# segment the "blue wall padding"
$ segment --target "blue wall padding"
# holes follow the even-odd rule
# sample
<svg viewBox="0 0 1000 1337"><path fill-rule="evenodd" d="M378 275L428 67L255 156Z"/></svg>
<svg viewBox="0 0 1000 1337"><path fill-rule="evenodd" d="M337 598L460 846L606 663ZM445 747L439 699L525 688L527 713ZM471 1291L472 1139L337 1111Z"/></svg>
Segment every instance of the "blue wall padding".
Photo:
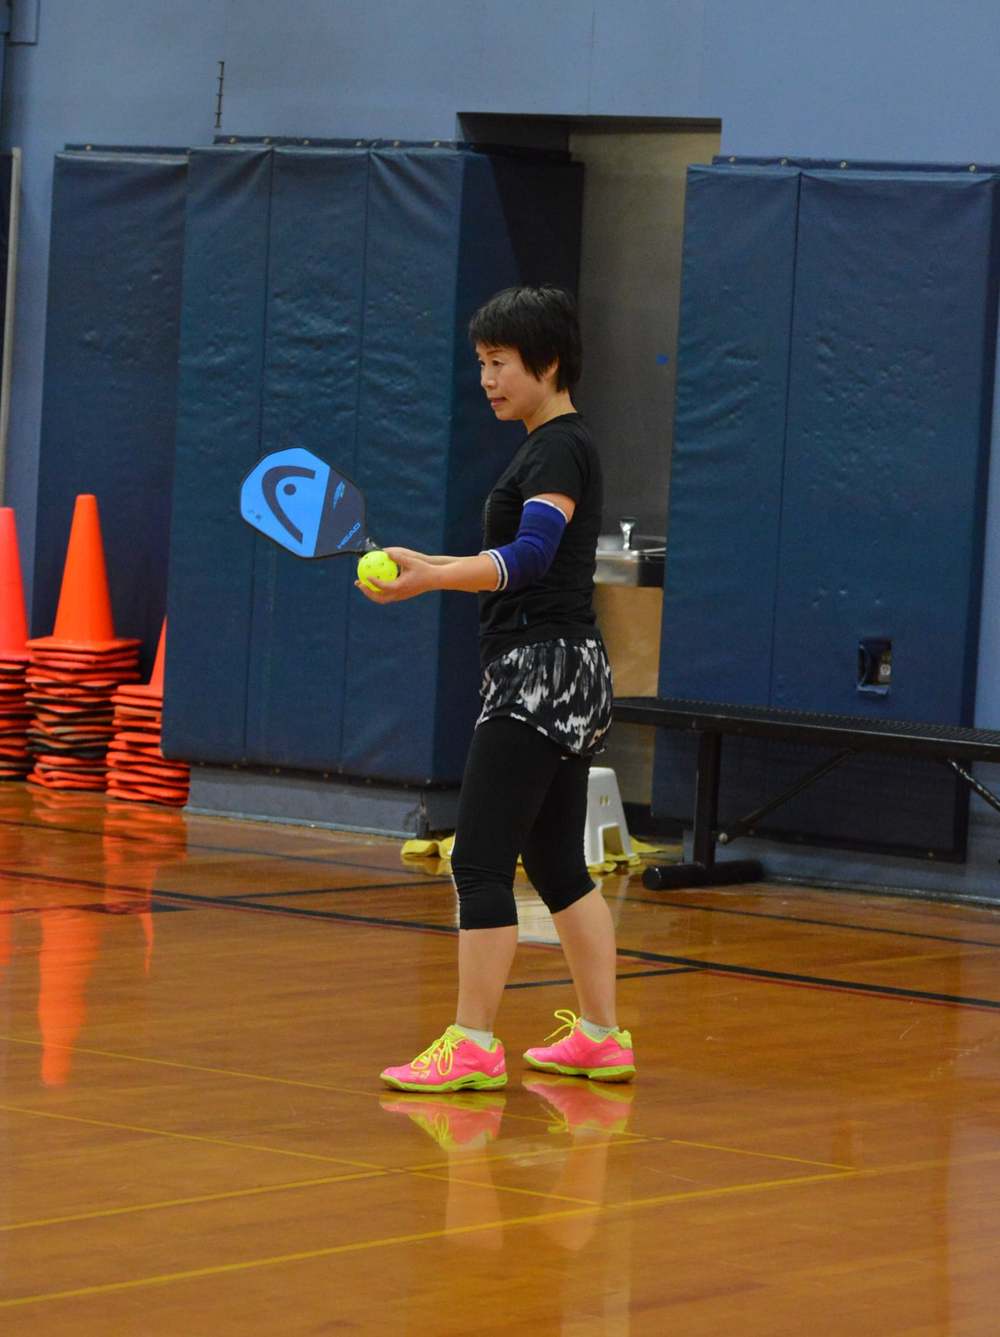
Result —
<svg viewBox="0 0 1000 1337"><path fill-rule="evenodd" d="M116 633L144 640L144 669L150 669L165 608L176 397L180 281L184 234L186 158L182 155L67 152L55 156L44 387L40 449L32 632L44 636L53 630L75 496L92 492L98 497Z"/></svg>
<svg viewBox="0 0 1000 1337"><path fill-rule="evenodd" d="M443 553L446 504L477 509L466 492L449 499L446 492L450 439L457 260L464 156L447 149L391 150L372 152L365 265L364 340L358 388L359 415L358 482L368 495L372 525L380 540L432 553ZM442 615L452 614L451 634L462 638L469 653L474 650L474 624L462 616L474 612L471 598L445 609L441 596L426 597L386 610L372 605L352 591L341 633L345 680L341 761L347 773L431 780L436 720L434 712ZM452 684L457 735L465 737L474 715L476 674ZM456 758L445 775L458 774Z"/></svg>
<svg viewBox="0 0 1000 1337"><path fill-rule="evenodd" d="M772 705L971 725L978 631L989 418L992 396L995 315L993 229L996 178L982 175L842 172L803 174L796 272L795 335L791 367ZM895 664L891 693L883 699L859 696L856 686L857 643L862 637L891 637Z"/></svg>
<svg viewBox="0 0 1000 1337"><path fill-rule="evenodd" d="M992 402L995 296L992 289L994 176L821 172L803 174L795 292L795 341L791 364L781 554L775 629L773 705L944 723L971 723L979 622L988 417ZM889 636L893 643L893 686L887 698L859 697L856 684L857 642L865 636Z"/></svg>
<svg viewBox="0 0 1000 1337"><path fill-rule="evenodd" d="M664 695L697 697L708 678L724 700L744 705L767 699L771 673L775 585L778 561L799 173L780 168L727 171L693 167L688 174L674 445L671 477L670 556L666 575L661 670Z"/></svg>
<svg viewBox="0 0 1000 1337"><path fill-rule="evenodd" d="M748 224L725 213L715 228L695 212L688 220L704 237L686 237L681 353L696 361L681 367L678 397L679 455L673 473L661 690L666 695L941 723L972 723L997 309L996 178L985 174L832 170L802 173L796 228L780 244L794 264L794 285L780 294L791 329L783 458L779 480L766 467L759 480L737 464L741 452L759 449L756 427L726 417L733 390L713 362L712 345L725 350L742 318L742 287L730 277L730 258ZM943 852L961 849L965 792L940 768L871 758L826 778L771 819L772 829L828 841ZM751 809L806 770L814 758L808 751L749 742L729 747L721 799L722 821ZM689 813L693 765L689 740L667 741L658 750L654 803L660 812ZM893 641L893 683L887 697L857 692L857 642L870 636ZM736 191L747 172L778 169L722 166L702 170ZM750 600L759 627L738 627L726 607L730 598ZM693 386L711 407L692 417L686 395ZM692 347L687 322L704 331L704 344ZM754 540L747 531L764 512L769 518ZM677 617L674 603L697 610L691 618ZM732 575L737 588L727 590L720 566Z"/></svg>
<svg viewBox="0 0 1000 1337"><path fill-rule="evenodd" d="M170 601L186 634L172 634L164 744L170 752L197 760L287 767L417 784L457 782L478 704L475 600L467 596L429 596L395 607L377 608L353 589L354 559L304 563L250 532L239 518L235 500L240 479L260 455L302 444L351 476L367 495L369 528L379 542L434 552L479 550L483 495L521 439L519 431L490 421L464 328L474 306L505 284L544 276L575 286L579 256L580 170L566 161L546 163L546 172L561 184L531 195L535 163L446 148L295 148L206 150L194 155L188 226L192 256L185 272L182 379ZM498 219L469 212L470 197L488 206L497 195L495 175L521 171L521 184ZM504 238L471 273L465 262L465 232L478 227ZM538 240L530 276L517 254L532 226ZM238 324L245 333L232 355L210 351ZM214 653L218 657L206 685L201 664ZM216 651L219 624L226 628L226 644Z"/></svg>
<svg viewBox="0 0 1000 1337"><path fill-rule="evenodd" d="M981 174L810 172L803 177L796 273L795 333L790 375L788 434L771 701L772 705L950 724L973 723L996 322L994 225L996 178ZM940 767L872 758L862 770L856 763L789 804L780 821L790 829L853 834L858 840L946 850L966 812L968 792ZM893 642L893 683L886 698L857 693L857 645L865 637L887 637ZM802 759L774 746L768 751L771 789L793 782Z"/></svg>
<svg viewBox="0 0 1000 1337"><path fill-rule="evenodd" d="M271 240L267 272L267 310L259 452L263 454L298 445L318 454L358 482L359 364L363 343L368 154L359 150L313 152L283 148L274 152L271 202ZM362 602L353 587L354 563L350 560L299 562L269 542L254 540L253 630L249 648L246 754L279 765L324 770L339 765L345 701L345 627L353 603ZM389 689L388 665L373 665L373 693ZM374 527L376 506L372 506L368 524Z"/></svg>
<svg viewBox="0 0 1000 1337"><path fill-rule="evenodd" d="M688 171L678 354L678 372L659 688L664 696L756 704L769 700L784 461L786 408L800 173L779 167L723 170L693 167ZM682 735L662 734L657 741L655 804L660 812L690 813L695 741ZM725 751L726 770L740 774L740 793L756 793L765 778L760 755L731 745Z"/></svg>
<svg viewBox="0 0 1000 1337"><path fill-rule="evenodd" d="M213 149L192 151L186 226L173 512L168 607L170 645L166 668L163 741L166 754L196 760L235 762L243 760L256 547L253 532L239 522L236 499L240 480L259 457L272 157L267 151Z"/></svg>

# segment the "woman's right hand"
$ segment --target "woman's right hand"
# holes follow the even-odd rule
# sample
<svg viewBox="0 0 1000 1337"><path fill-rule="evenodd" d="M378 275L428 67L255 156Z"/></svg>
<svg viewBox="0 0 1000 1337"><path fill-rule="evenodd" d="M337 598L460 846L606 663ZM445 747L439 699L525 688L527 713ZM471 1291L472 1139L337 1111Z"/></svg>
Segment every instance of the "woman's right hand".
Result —
<svg viewBox="0 0 1000 1337"><path fill-rule="evenodd" d="M380 605L404 601L438 587L434 572L435 563L413 550L397 547L388 547L383 550L398 567L398 575L393 581L381 581L374 577L368 577L372 588L360 581L355 582L356 587L371 601Z"/></svg>

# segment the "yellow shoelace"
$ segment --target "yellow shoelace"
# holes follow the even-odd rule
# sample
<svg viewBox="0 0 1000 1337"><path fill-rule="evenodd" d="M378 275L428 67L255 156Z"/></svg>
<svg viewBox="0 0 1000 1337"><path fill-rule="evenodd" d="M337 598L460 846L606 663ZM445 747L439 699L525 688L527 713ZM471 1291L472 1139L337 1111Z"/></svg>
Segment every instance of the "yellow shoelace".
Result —
<svg viewBox="0 0 1000 1337"><path fill-rule="evenodd" d="M466 1038L463 1033L450 1026L442 1035L412 1061L412 1068L429 1068L434 1061L439 1072L443 1077L451 1070L455 1051Z"/></svg>
<svg viewBox="0 0 1000 1337"><path fill-rule="evenodd" d="M570 1010L555 1010L554 1017L563 1023L558 1029L545 1038L544 1044L554 1040L565 1032L572 1033L579 1023L580 1018Z"/></svg>

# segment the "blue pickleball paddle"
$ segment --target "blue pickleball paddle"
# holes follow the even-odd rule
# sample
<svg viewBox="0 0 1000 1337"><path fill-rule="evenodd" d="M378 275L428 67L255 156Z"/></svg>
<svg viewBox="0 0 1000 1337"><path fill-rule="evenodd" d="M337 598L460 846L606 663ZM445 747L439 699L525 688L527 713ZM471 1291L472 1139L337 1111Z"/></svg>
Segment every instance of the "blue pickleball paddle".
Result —
<svg viewBox="0 0 1000 1337"><path fill-rule="evenodd" d="M240 490L240 514L249 525L297 557L322 558L346 554L361 554L378 548L366 530L366 506L364 494L353 482L307 450L295 447L273 453L261 459L243 481Z"/></svg>

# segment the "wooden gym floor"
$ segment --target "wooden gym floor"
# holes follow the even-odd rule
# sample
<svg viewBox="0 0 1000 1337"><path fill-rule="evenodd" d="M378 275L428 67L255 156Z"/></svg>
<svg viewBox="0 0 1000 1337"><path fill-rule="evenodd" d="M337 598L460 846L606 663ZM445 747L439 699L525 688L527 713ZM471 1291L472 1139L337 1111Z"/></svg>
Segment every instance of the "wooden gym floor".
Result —
<svg viewBox="0 0 1000 1337"><path fill-rule="evenodd" d="M181 815L172 811L43 794L13 784L0 787L0 1030L4 1037L0 1114L0 1330L18 1337L197 1337L342 1333L596 1335L928 1337L998 1333L996 1263L1000 1234L1000 910L774 886L667 894L645 893L637 876L602 880L620 927L621 1018L635 1033L641 1074L633 1087L608 1087L525 1074L519 1051L552 1030L551 1011L573 1003L548 919L525 886L521 946L500 1022L512 1076L505 1093L423 1100L380 1090L378 1068L411 1057L453 1018L454 897L444 866L401 863L399 841Z"/></svg>

